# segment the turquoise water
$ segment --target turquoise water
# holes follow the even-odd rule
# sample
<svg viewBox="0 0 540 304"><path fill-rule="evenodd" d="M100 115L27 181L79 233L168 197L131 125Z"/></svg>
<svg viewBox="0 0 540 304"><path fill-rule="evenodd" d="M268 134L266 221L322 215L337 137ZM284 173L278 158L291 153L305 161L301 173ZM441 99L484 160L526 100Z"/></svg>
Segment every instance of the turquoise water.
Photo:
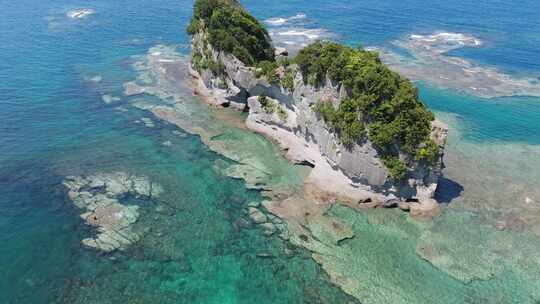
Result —
<svg viewBox="0 0 540 304"><path fill-rule="evenodd" d="M154 118L148 113L130 106L129 98L123 97L123 83L137 76L131 65L136 60L131 56L144 54L155 44L175 45L180 53L189 53L189 42L184 29L191 15L192 1L64 1L0 1L0 203L0 303L346 303L355 301L330 282L326 273L302 250L274 236L266 237L259 228L249 224L245 210L248 202L262 200L259 192L246 190L242 182L224 176L215 166L216 160L229 161L207 149L199 138ZM473 225L482 225L482 235L491 235L490 224L511 213L525 222L523 231L496 239L525 236L528 243L540 242L530 233L537 232L539 213L536 209L523 204L525 197L540 203L537 182L540 178L540 98L513 96L489 100L420 83L422 98L451 129L445 174L452 189L461 189L458 198L455 191L443 191L450 208L484 212L477 222L462 220ZM540 77L540 27L535 21L540 8L536 1L523 1L518 5L500 2L454 1L436 1L427 6L421 1L343 3L338 1L242 1L259 18L289 17L303 12L306 17L291 24L290 30L319 30L349 44L385 46L410 34L428 34L439 31L471 34L485 42L481 48L464 48L451 53L484 66L495 67L514 76ZM83 247L80 240L95 233L80 218L61 183L66 176L119 171L143 175L162 185L166 192L157 200L143 200L127 197L122 199L127 203L140 205L141 217L134 227L145 236L127 250L106 254ZM96 13L80 19L69 19L65 13L76 8L92 8ZM497 281L498 287L509 290L523 278L508 270L508 279ZM468 226L451 213L440 220L441 227ZM422 260L408 252L406 270L414 269ZM107 105L101 98L106 94L122 97L119 101ZM156 126L151 129L136 121L143 117L152 118ZM425 262L417 271L431 275L432 266ZM410 250L411 244L396 242L398 250ZM448 228L432 233L450 239ZM444 285L448 275L435 275ZM479 290L494 285L477 283ZM520 294L521 304L532 300ZM446 282L453 288L457 283L453 279ZM377 242L374 236L365 242Z"/></svg>
<svg viewBox="0 0 540 304"><path fill-rule="evenodd" d="M452 91L442 91L428 85L421 84L421 97L433 111L451 113L459 118L459 128L463 140L479 143L526 143L536 145L540 144L540 124L537 119L540 115L540 99L535 97L519 97L515 96L495 98L488 100Z"/></svg>

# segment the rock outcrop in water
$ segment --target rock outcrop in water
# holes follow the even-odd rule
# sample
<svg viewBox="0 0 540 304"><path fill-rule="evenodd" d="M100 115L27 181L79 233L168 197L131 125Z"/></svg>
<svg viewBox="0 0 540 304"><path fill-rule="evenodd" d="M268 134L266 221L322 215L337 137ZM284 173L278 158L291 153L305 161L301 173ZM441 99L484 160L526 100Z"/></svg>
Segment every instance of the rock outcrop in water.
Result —
<svg viewBox="0 0 540 304"><path fill-rule="evenodd" d="M228 15L219 9L211 6L211 1L197 1L194 19L188 31L193 36L192 43L193 56L191 74L198 84L194 91L211 104L232 107L248 112L246 124L249 128L277 142L292 162L314 167L306 182L306 186L312 186L308 192L318 201L338 200L367 207L397 207L409 211L415 217L431 217L437 214L439 209L433 198L441 172L443 151L448 128L436 121L431 121L431 131L425 138L435 147L431 162L422 160L401 148L397 143L391 143L394 163L387 161L387 150L373 143L370 136L361 136L345 143L341 134L324 119L317 107L323 102L331 104L334 109L339 109L341 103L354 97L353 90L342 81L337 81L328 74L320 81L314 82L295 64L290 64L286 58L287 52L281 49L275 50L263 28L252 22L250 33L264 32L258 36L265 40L257 44L268 47L255 50L246 45L239 45L243 50L216 41L216 36L224 31L214 20L215 15ZM246 12L236 1L223 1L230 6L229 10ZM257 53L266 58L268 49L275 53L274 58L257 60ZM237 26L241 21L230 19L231 23ZM363 123L367 124L374 119L367 117ZM244 60L240 60L235 54L243 54ZM396 178L395 171L399 171L400 178Z"/></svg>
<svg viewBox="0 0 540 304"><path fill-rule="evenodd" d="M86 246L108 252L118 249L122 249L139 240L139 235L133 231L131 226L136 222L139 216L138 205L125 205L119 202L121 198L129 194L140 197L148 197L156 196L162 191L160 186L152 183L145 177L133 176L123 172L105 173L88 176L68 176L63 183L69 189L68 196L78 208L83 210L81 217L89 225L98 228L96 237L83 239L82 243Z"/></svg>

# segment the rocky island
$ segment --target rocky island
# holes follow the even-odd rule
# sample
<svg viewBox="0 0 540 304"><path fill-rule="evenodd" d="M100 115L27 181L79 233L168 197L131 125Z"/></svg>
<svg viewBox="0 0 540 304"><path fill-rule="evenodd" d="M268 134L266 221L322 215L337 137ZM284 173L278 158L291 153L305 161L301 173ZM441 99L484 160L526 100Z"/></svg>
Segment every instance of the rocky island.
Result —
<svg viewBox="0 0 540 304"><path fill-rule="evenodd" d="M381 61L377 53L326 41L316 42L302 49L292 58L285 49L275 48L265 28L235 0L197 0L188 32L192 37L192 56L190 73L194 81L194 92L212 105L235 108L248 113L245 124L250 129L261 134L279 144L290 161L313 168L305 181L305 195L314 201L323 204L339 201L354 207L396 207L408 211L416 218L431 218L440 212L434 197L443 164L443 154L448 128L436 120L433 115L419 99L417 90L411 82L385 66Z"/></svg>

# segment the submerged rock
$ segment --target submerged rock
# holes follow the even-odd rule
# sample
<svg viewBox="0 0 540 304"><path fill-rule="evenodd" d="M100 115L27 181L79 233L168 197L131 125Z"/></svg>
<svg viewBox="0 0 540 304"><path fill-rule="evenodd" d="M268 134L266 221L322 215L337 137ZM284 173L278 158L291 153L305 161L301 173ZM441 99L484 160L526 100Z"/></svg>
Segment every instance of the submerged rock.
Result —
<svg viewBox="0 0 540 304"><path fill-rule="evenodd" d="M270 236L276 233L277 229L275 225L273 223L267 222L268 223L263 223L259 226L263 228L263 232L266 236Z"/></svg>
<svg viewBox="0 0 540 304"><path fill-rule="evenodd" d="M85 211L80 217L88 224L97 228L97 235L92 238L83 239L82 243L87 246L108 252L118 249L122 249L139 240L140 236L132 231L131 227L138 219L139 215L138 211L139 206L121 204L119 198L128 193L138 196L148 197L159 194L161 187L152 184L146 177L135 176L122 172L100 173L86 177L81 176L75 177L71 176L66 178L63 183L68 189L68 196L77 207Z"/></svg>
<svg viewBox="0 0 540 304"><path fill-rule="evenodd" d="M129 82L124 84L124 93L126 96L130 96L139 95L145 93L145 91L144 87L142 87L134 82Z"/></svg>
<svg viewBox="0 0 540 304"><path fill-rule="evenodd" d="M262 258L268 259L275 258L275 257L272 253L268 252L260 252L256 254L257 257Z"/></svg>
<svg viewBox="0 0 540 304"><path fill-rule="evenodd" d="M282 47L275 47L275 56L278 57L286 57L290 54L289 53L287 49Z"/></svg>
<svg viewBox="0 0 540 304"><path fill-rule="evenodd" d="M250 217L255 223L260 224L267 222L267 217L263 212L258 209L254 207L249 207L248 212Z"/></svg>
<svg viewBox="0 0 540 304"><path fill-rule="evenodd" d="M256 208L260 206L260 202L256 201L253 201L248 203L248 207L252 207Z"/></svg>
<svg viewBox="0 0 540 304"><path fill-rule="evenodd" d="M146 127L150 128L154 128L155 126L154 122L149 118L145 117L144 117L140 119L144 124Z"/></svg>
<svg viewBox="0 0 540 304"><path fill-rule="evenodd" d="M120 100L120 97L118 97L106 94L102 96L102 99L105 104L110 104L116 102Z"/></svg>

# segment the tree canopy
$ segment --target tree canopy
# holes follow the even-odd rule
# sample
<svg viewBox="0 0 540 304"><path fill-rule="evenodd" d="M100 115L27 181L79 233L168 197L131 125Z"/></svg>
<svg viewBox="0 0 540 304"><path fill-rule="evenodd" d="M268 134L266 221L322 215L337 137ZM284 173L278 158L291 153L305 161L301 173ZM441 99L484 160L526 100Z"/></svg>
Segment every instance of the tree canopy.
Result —
<svg viewBox="0 0 540 304"><path fill-rule="evenodd" d="M208 41L215 49L232 54L240 60L246 65L253 66L262 61L274 61L274 49L267 31L262 24L261 24L235 0L196 0L194 8L194 12L192 20L187 30L191 36L203 31L208 34Z"/></svg>

